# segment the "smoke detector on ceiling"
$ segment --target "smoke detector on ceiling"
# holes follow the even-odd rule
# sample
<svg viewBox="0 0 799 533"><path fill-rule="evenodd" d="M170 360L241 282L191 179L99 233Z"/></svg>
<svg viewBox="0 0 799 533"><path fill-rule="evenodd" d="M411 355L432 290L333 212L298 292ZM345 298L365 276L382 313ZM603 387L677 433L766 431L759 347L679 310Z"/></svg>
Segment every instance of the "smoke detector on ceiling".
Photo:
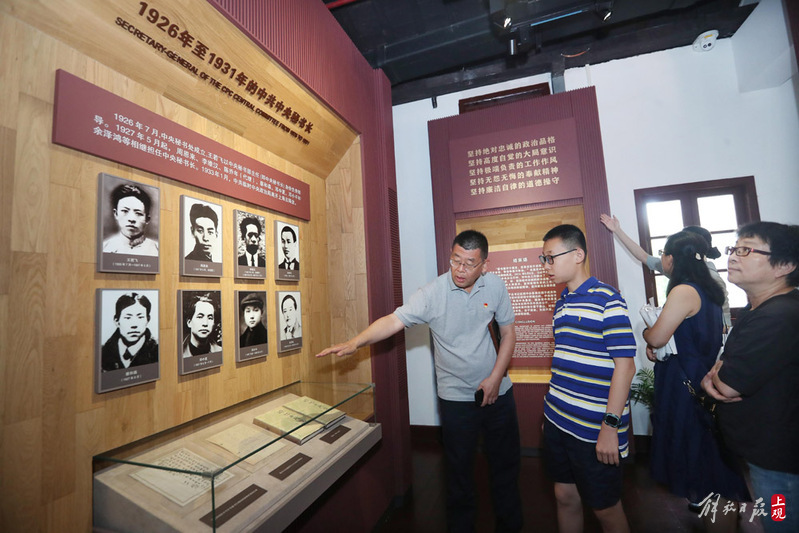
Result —
<svg viewBox="0 0 799 533"><path fill-rule="evenodd" d="M716 30L710 30L705 32L704 32L697 37L693 43L692 47L694 51L700 52L713 50L717 37L718 39L719 32Z"/></svg>

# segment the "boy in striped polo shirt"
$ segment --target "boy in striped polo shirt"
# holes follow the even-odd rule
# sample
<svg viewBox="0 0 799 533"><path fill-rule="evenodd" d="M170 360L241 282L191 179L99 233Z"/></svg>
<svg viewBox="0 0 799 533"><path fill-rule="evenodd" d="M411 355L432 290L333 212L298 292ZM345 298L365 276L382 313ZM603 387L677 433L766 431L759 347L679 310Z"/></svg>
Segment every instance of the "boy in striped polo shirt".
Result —
<svg viewBox="0 0 799 533"><path fill-rule="evenodd" d="M565 283L567 287L556 302L553 322L555 342L550 388L545 398L544 448L543 457L547 473L554 482L560 533L583 531L583 503L592 509L605 532L628 532L629 528L620 500L622 481L620 458L628 456L629 395L631 382L635 372L634 358L636 347L625 302L617 290L588 275L586 264L586 245L584 233L575 226L566 224L555 227L545 235L542 259L545 272L554 283Z"/></svg>

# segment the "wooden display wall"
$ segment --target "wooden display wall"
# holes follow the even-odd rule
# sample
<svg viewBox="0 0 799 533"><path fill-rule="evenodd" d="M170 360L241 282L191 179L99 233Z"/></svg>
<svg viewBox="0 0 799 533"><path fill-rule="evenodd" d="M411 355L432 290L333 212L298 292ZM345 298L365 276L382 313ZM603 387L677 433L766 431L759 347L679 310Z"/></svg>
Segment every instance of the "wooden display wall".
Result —
<svg viewBox="0 0 799 533"><path fill-rule="evenodd" d="M353 132L330 113L320 123L324 158L298 157L278 142L275 150L267 149L270 132L246 123L252 117L202 99L210 94L188 83L171 63L137 50L121 31L102 40L99 27L85 32L70 19L79 13L108 10L104 1L64 2L49 3L5 2L0 7L0 176L0 422L0 531L87 531L91 529L92 455L123 445L300 379L371 382L368 354L341 363L315 359L313 355L327 345L333 328L354 331L366 324L364 228L361 195L360 143ZM61 68L309 184L312 220L306 222L52 144L51 140L55 70ZM97 288L160 289L161 376L159 381L99 395L94 392L95 323L94 297ZM156 275L98 274L95 263L97 176L102 172L161 187L160 273ZM224 357L223 367L184 376L177 376L177 289L222 290ZM179 198L183 194L221 204L224 210L224 276L220 279L181 277L178 268ZM269 357L237 365L234 352L234 290L257 289L268 292ZM267 282L234 280L234 255L230 229L234 208L266 216ZM276 218L299 225L303 269L300 283L274 282L271 266ZM303 349L277 355L274 295L276 290L302 290ZM217 17L205 22L217 38L239 39L230 46L248 43L226 20L201 1L190 5L195 16ZM318 102L295 86L294 97L321 113ZM252 47L253 65L268 60L261 50ZM98 60L87 55L90 48L103 57ZM335 125L324 131L324 120Z"/></svg>

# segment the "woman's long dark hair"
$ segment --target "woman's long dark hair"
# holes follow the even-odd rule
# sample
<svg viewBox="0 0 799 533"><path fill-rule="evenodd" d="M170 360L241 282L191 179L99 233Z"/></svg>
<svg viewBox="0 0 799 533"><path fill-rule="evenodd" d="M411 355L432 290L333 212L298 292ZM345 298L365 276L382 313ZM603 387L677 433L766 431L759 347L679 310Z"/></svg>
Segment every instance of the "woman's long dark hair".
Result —
<svg viewBox="0 0 799 533"><path fill-rule="evenodd" d="M673 257L673 266L666 294L668 295L672 288L680 284L690 282L697 284L705 293L714 304L722 305L725 299L722 287L712 278L704 259L709 249L708 243L700 236L695 233L683 230L670 236L667 240L664 249L664 253Z"/></svg>

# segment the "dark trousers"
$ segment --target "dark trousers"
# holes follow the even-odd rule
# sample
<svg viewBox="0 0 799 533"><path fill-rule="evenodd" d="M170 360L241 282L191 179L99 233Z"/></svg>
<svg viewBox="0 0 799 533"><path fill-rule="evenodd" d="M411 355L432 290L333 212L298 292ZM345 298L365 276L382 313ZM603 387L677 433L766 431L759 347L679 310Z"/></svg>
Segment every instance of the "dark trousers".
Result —
<svg viewBox="0 0 799 533"><path fill-rule="evenodd" d="M521 530L523 521L518 483L521 459L520 439L515 400L512 388L492 405L478 407L472 402L458 402L439 399L444 449L447 467L447 503L448 531L458 533L475 531L476 507L473 469L475 455L480 435L483 440L483 449L490 467L491 491L497 532L515 532Z"/></svg>

